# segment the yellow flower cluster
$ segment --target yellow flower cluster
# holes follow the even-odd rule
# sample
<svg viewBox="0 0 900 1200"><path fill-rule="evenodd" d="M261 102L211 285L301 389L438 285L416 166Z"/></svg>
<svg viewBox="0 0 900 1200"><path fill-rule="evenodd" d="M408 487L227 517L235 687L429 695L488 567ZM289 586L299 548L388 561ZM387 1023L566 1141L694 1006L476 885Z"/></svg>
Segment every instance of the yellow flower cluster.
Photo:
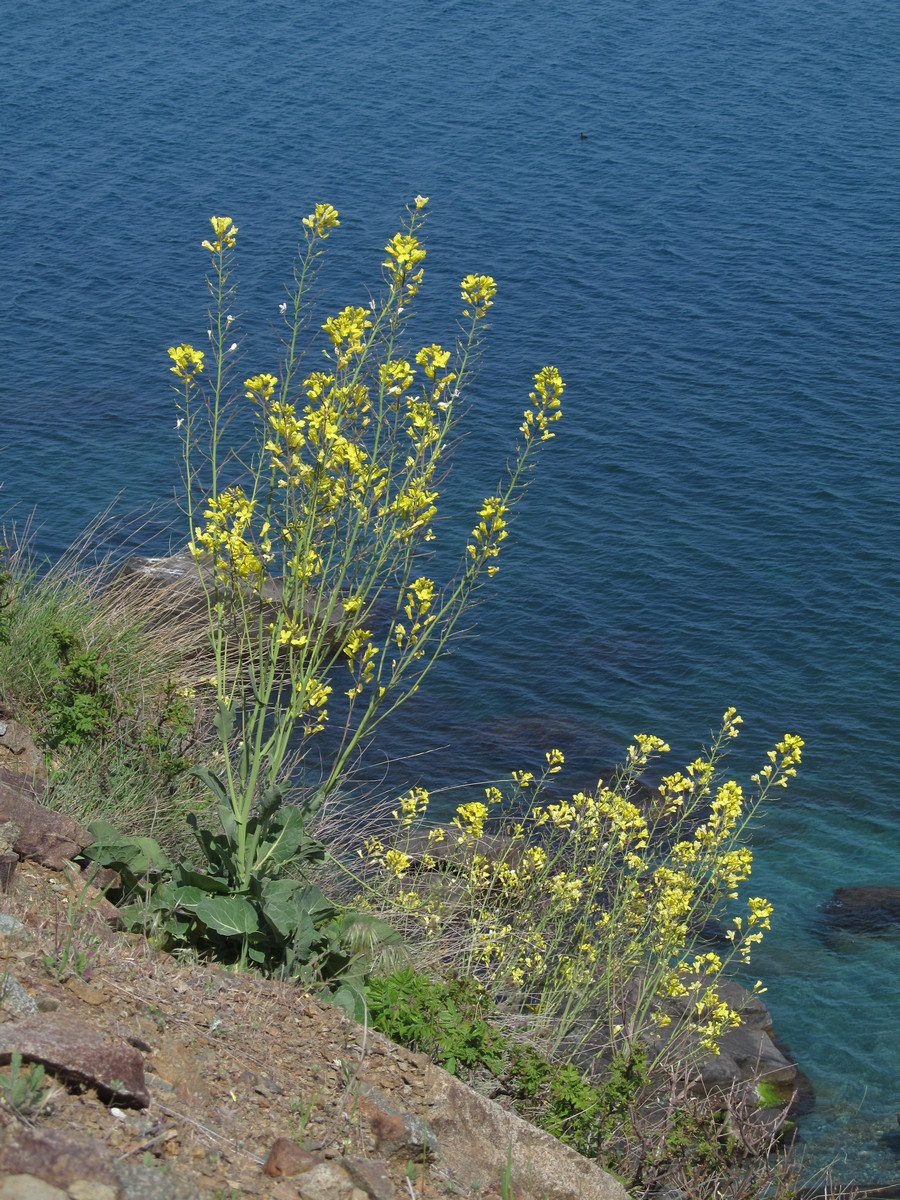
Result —
<svg viewBox="0 0 900 1200"><path fill-rule="evenodd" d="M336 316L327 318L322 328L326 331L335 349L338 368L346 367L355 356L361 356L365 350L365 330L371 327L372 323L367 318L367 310L361 307L348 306Z"/></svg>
<svg viewBox="0 0 900 1200"><path fill-rule="evenodd" d="M505 518L508 508L499 496L488 496L479 511L479 522L473 529L471 535L474 540L466 546L468 552L477 563L500 554L500 545L508 536L508 524ZM490 577L500 569L495 566L488 566L487 572Z"/></svg>
<svg viewBox="0 0 900 1200"><path fill-rule="evenodd" d="M475 320L482 320L487 311L493 304L493 299L497 292L497 286L492 276L469 274L460 283L462 301L467 306L463 310L463 315Z"/></svg>
<svg viewBox="0 0 900 1200"><path fill-rule="evenodd" d="M411 234L397 233L385 247L388 257L382 264L389 272L394 284L400 292L406 296L412 296L416 294L423 277L423 269L411 274L412 268L426 257L426 252L416 237Z"/></svg>
<svg viewBox="0 0 900 1200"><path fill-rule="evenodd" d="M429 793L425 788L415 787L398 799L399 809L392 812L393 818L399 822L401 828L406 829L410 828L416 820L424 816L429 804Z"/></svg>
<svg viewBox="0 0 900 1200"><path fill-rule="evenodd" d="M308 241L313 235L323 239L327 238L331 229L339 225L338 212L331 204L325 203L316 204L314 212L302 220L305 235Z"/></svg>
<svg viewBox="0 0 900 1200"><path fill-rule="evenodd" d="M375 662L378 652L373 642L369 640L371 633L369 629L356 628L347 636L342 649L348 661L348 666L355 679L355 683L346 693L351 700L362 693L365 686L371 682L375 671Z"/></svg>
<svg viewBox="0 0 900 1200"><path fill-rule="evenodd" d="M322 731L328 716L326 705L328 698L332 691L332 687L322 680L314 678L301 678L296 681L295 688L299 714L303 720L303 729L305 736L312 736Z"/></svg>
<svg viewBox="0 0 900 1200"><path fill-rule="evenodd" d="M207 525L195 528L194 538L189 547L195 559L200 560L205 553L210 555L218 577L223 580L231 576L257 587L261 584L266 565L272 558L272 546L269 522L263 522L256 542L253 533L255 502L246 496L241 487L232 487L211 499L204 515Z"/></svg>
<svg viewBox="0 0 900 1200"><path fill-rule="evenodd" d="M796 768L801 760L801 752L804 742L799 736L787 734L782 742L776 744L776 748L768 752L769 763L757 774L752 777L754 782L759 783L763 780L767 782L773 782L780 786L787 786L788 779L796 775Z"/></svg>
<svg viewBox="0 0 900 1200"><path fill-rule="evenodd" d="M264 405L270 401L278 382L277 378L273 375L266 373L251 377L243 382L246 389L245 396L248 400L258 402Z"/></svg>
<svg viewBox="0 0 900 1200"><path fill-rule="evenodd" d="M670 749L662 739L648 734L636 735L625 765L610 785L543 803L542 792L564 761L559 750L548 751L544 773L514 772L508 817L499 816L489 844L485 842L488 814L505 799L496 786L486 788L486 803L471 800L457 807L449 859L442 862L467 900L455 909L441 890L417 888L415 919L432 932L456 921L471 963L478 963L501 988L519 989L528 1006L557 1016L574 1005L571 997L605 988L656 990L659 994L686 997L689 1023L697 1043L715 1053L719 1037L738 1020L715 987L725 965L717 953L693 953L695 931L711 913L721 912L751 874L752 852L738 840L747 820L766 793L765 787L751 800L734 780L716 781L722 744L737 735L740 717L729 708L712 749L666 779L659 791L662 802L638 796L633 786L652 759ZM729 938L744 963L769 926L773 907L764 897L749 897L747 916L733 918ZM802 742L791 734L777 745L770 784L796 769ZM405 837L425 812L411 792L393 814ZM671 1022L669 1014L648 1004L645 1020L660 1027ZM427 854L420 862L425 871L435 864ZM443 838L443 831L434 829L428 838Z"/></svg>
<svg viewBox="0 0 900 1200"><path fill-rule="evenodd" d="M222 253L225 248L233 248L236 242L237 228L233 225L230 217L223 217L211 216L210 222L213 228L215 240L211 242L207 240L202 241L202 247L213 253Z"/></svg>
<svg viewBox="0 0 900 1200"><path fill-rule="evenodd" d="M408 630L403 623L395 622L393 635L399 649L410 648L413 658L419 658L424 654L423 640L429 629L437 618L435 613L430 611L436 597L436 588L433 580L424 576L417 579L408 587L404 609L407 618L411 623Z"/></svg>
<svg viewBox="0 0 900 1200"><path fill-rule="evenodd" d="M457 807L457 814L453 819L451 823L462 831L463 837L459 840L480 838L484 831L484 824L489 812L487 805L477 801L463 804Z"/></svg>
<svg viewBox="0 0 900 1200"><path fill-rule="evenodd" d="M557 369L552 366L546 366L534 376L535 389L529 396L532 406L524 411L524 420L520 428L528 442L536 431L542 440L548 440L554 436L549 424L561 418L561 398L565 385Z"/></svg>
<svg viewBox="0 0 900 1200"><path fill-rule="evenodd" d="M187 385L203 368L204 352L195 350L192 346L186 344L175 347L169 347L168 352L169 356L173 359L175 364L170 370L174 373Z"/></svg>
<svg viewBox="0 0 900 1200"><path fill-rule="evenodd" d="M437 371L445 369L450 359L450 351L445 351L438 343L434 343L429 346L422 347L416 354L416 363L422 364L426 377L434 381ZM455 375L450 375L449 380L455 379Z"/></svg>

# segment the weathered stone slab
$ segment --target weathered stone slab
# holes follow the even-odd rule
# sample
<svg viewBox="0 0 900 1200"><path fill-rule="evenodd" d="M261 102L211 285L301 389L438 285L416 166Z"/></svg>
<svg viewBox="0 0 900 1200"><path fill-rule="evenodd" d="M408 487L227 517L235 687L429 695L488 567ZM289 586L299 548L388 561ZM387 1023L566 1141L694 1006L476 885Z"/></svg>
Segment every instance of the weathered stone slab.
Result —
<svg viewBox="0 0 900 1200"><path fill-rule="evenodd" d="M151 1101L144 1077L144 1060L140 1052L118 1039L105 1040L101 1034L80 1020L62 1013L38 1015L0 1025L0 1064L7 1065L13 1052L19 1051L23 1059L41 1063L54 1073L96 1087L103 1097L138 1107L147 1107Z"/></svg>
<svg viewBox="0 0 900 1200"><path fill-rule="evenodd" d="M0 822L9 822L18 827L19 833L14 848L19 855L33 859L54 870L61 870L67 860L74 858L93 840L90 832L70 817L52 810L39 803L37 797L38 793L25 777L0 767Z"/></svg>
<svg viewBox="0 0 900 1200"><path fill-rule="evenodd" d="M0 765L17 773L36 777L43 781L46 777L46 769L42 752L37 748L29 728L10 718L2 718L0 722Z"/></svg>
<svg viewBox="0 0 900 1200"><path fill-rule="evenodd" d="M378 1160L344 1158L339 1161L349 1175L353 1183L373 1200L396 1200L397 1192L388 1172L386 1163Z"/></svg>
<svg viewBox="0 0 900 1200"><path fill-rule="evenodd" d="M14 1122L5 1130L0 1155L0 1171L11 1174L27 1174L35 1176L56 1187L67 1189L77 1181L90 1180L108 1187L115 1187L116 1181L111 1155L104 1142L97 1139L88 1140L65 1135L55 1130L31 1128Z"/></svg>
<svg viewBox="0 0 900 1200"><path fill-rule="evenodd" d="M426 1070L426 1091L429 1107L429 1123L437 1137L440 1148L440 1165L452 1172L462 1187L482 1190L499 1182L510 1161L512 1191L518 1200L629 1200L625 1189L614 1177L557 1140L469 1088L440 1068L429 1066Z"/></svg>

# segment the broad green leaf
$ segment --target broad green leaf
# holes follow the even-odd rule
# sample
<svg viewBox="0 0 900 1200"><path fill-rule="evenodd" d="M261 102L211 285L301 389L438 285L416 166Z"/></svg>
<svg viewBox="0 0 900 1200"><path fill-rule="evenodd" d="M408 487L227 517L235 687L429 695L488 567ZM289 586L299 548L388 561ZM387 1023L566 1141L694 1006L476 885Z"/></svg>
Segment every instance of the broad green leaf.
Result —
<svg viewBox="0 0 900 1200"><path fill-rule="evenodd" d="M120 864L126 867L138 878L152 871L162 872L171 869L173 863L155 840L149 837L128 837L121 834L106 822L98 821L88 826L95 840L85 851L87 856L105 865L113 866Z"/></svg>
<svg viewBox="0 0 900 1200"><path fill-rule="evenodd" d="M286 879L268 881L263 890L261 905L264 916L278 934L288 938L294 934L303 918L304 910L298 903L296 894L301 885L299 881Z"/></svg>
<svg viewBox="0 0 900 1200"><path fill-rule="evenodd" d="M233 840L236 826L236 822L233 810L230 803L228 801L218 804L217 809L218 815L224 832L227 838Z"/></svg>
<svg viewBox="0 0 900 1200"><path fill-rule="evenodd" d="M316 925L323 921L331 919L336 913L335 907L316 886L307 884L303 888L301 893L297 897L296 902L298 906L310 919Z"/></svg>
<svg viewBox="0 0 900 1200"><path fill-rule="evenodd" d="M225 701L220 699L217 706L217 711L214 721L214 725L223 743L227 745L231 738L234 730L235 718L234 706Z"/></svg>
<svg viewBox="0 0 900 1200"><path fill-rule="evenodd" d="M187 819L196 839L202 850L208 864L215 874L227 877L232 861L228 839L222 835L212 835L208 830L200 828L194 814L189 814Z"/></svg>
<svg viewBox="0 0 900 1200"><path fill-rule="evenodd" d="M295 859L300 862L323 861L325 852L324 844L306 833L304 818L300 811L290 806L284 806L275 816L272 821L272 831L264 845L260 847L260 859L268 861L275 866Z"/></svg>
<svg viewBox="0 0 900 1200"><path fill-rule="evenodd" d="M178 870L176 878L182 886L192 886L208 893L220 895L231 893L231 887L226 877L197 872L182 866Z"/></svg>
<svg viewBox="0 0 900 1200"><path fill-rule="evenodd" d="M364 1022L366 1010L365 1001L361 993L345 982L335 992L329 999L331 1004L343 1010L350 1017L360 1022Z"/></svg>
<svg viewBox="0 0 900 1200"><path fill-rule="evenodd" d="M284 789L276 783L265 787L259 787L259 817L261 821L265 821L269 818L280 808L284 795Z"/></svg>
<svg viewBox="0 0 900 1200"><path fill-rule="evenodd" d="M308 963L311 955L312 948L317 939L316 929L308 914L304 914L298 926L291 949L293 957L292 971L300 968L300 977L303 982L310 982L301 968Z"/></svg>
<svg viewBox="0 0 900 1200"><path fill-rule="evenodd" d="M226 936L241 936L258 931L258 922L256 910L250 902L239 896L216 896L210 897L197 906L193 911L198 920L209 927Z"/></svg>
<svg viewBox="0 0 900 1200"><path fill-rule="evenodd" d="M188 773L198 778L211 792L218 803L227 803L228 797L226 789L222 779L209 768L203 765L198 765L191 768Z"/></svg>
<svg viewBox="0 0 900 1200"><path fill-rule="evenodd" d="M199 887L186 885L178 887L174 890L173 903L185 909L194 910L205 900L209 898L209 892Z"/></svg>

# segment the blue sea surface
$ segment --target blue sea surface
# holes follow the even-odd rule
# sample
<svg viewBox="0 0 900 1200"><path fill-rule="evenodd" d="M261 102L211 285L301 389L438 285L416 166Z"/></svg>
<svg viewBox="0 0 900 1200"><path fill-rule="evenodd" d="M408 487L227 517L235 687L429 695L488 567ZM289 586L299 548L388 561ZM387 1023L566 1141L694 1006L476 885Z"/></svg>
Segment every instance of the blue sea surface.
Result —
<svg viewBox="0 0 900 1200"><path fill-rule="evenodd" d="M786 729L807 741L802 773L754 831L754 887L777 905L773 932L753 960L780 1033L813 1083L818 1103L799 1128L815 1164L836 1160L838 1177L874 1181L900 1178L899 936L825 939L816 931L819 911L837 885L900 884L897 756L900 683L900 417L897 337L900 324L900 7L885 0L569 0L513 5L470 0L265 4L49 0L8 10L0 53L0 118L4 147L0 311L0 506L35 514L37 550L53 558L116 496L122 515L151 512L140 533L120 533L121 549L183 543L172 521L180 453L166 347L205 339L204 239L209 215L228 213L239 227L241 350L248 373L274 368L278 309L303 215L325 199L342 213L321 285L323 314L366 299L378 282L383 247L415 193L430 195L429 254L417 337L451 341L462 275L491 272L501 286L439 537L451 562L480 500L501 474L535 370L551 361L567 379L565 417L536 474L500 573L472 632L379 743L394 772L445 788L535 765L552 745L566 751L574 787L608 769L637 730L665 735L677 761L694 755L727 706L738 706L745 728L730 765L744 779Z"/></svg>

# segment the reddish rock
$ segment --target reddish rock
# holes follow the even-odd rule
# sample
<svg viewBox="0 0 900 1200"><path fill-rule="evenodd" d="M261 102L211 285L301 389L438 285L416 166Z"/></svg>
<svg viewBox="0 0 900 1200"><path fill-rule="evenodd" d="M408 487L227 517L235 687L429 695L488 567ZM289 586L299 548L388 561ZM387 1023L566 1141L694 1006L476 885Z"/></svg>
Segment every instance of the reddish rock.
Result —
<svg viewBox="0 0 900 1200"><path fill-rule="evenodd" d="M378 1160L345 1159L339 1161L348 1174L352 1182L374 1200L396 1200L397 1191L388 1173L386 1163Z"/></svg>
<svg viewBox="0 0 900 1200"><path fill-rule="evenodd" d="M0 1172L7 1174L29 1174L62 1189L67 1189L77 1180L91 1180L113 1187L117 1184L110 1153L103 1141L74 1138L50 1129L38 1130L14 1122L6 1129L0 1149Z"/></svg>
<svg viewBox="0 0 900 1200"><path fill-rule="evenodd" d="M358 1100L358 1113L366 1120L374 1137L378 1152L391 1159L399 1153L405 1158L420 1161L423 1156L432 1159L438 1152L437 1141L427 1122L414 1114L399 1112L391 1106L377 1089L364 1085Z"/></svg>
<svg viewBox="0 0 900 1200"><path fill-rule="evenodd" d="M38 1015L0 1025L0 1065L9 1063L12 1053L18 1049L24 1060L41 1063L53 1073L96 1087L103 1098L142 1108L149 1105L150 1097L144 1078L144 1060L141 1054L123 1041L111 1038L108 1043L100 1033L76 1018L60 1013Z"/></svg>
<svg viewBox="0 0 900 1200"><path fill-rule="evenodd" d="M9 718L2 718L0 722L0 762L14 772L38 778L43 782L46 778L46 768L42 752L38 750L30 732L23 724Z"/></svg>
<svg viewBox="0 0 900 1200"><path fill-rule="evenodd" d="M25 777L0 767L0 822L12 822L19 827L20 834L14 848L20 856L31 858L54 870L62 870L66 861L75 857L93 840L89 831L71 818L47 808L37 801L37 792Z"/></svg>
<svg viewBox="0 0 900 1200"><path fill-rule="evenodd" d="M92 863L83 869L81 873L83 880L101 890L105 890L109 888L117 888L121 886L121 878L118 872L96 863Z"/></svg>
<svg viewBox="0 0 900 1200"><path fill-rule="evenodd" d="M309 1171L324 1161L322 1157L302 1148L289 1138L280 1137L275 1140L262 1169L266 1175L274 1177L286 1177L295 1176Z"/></svg>

